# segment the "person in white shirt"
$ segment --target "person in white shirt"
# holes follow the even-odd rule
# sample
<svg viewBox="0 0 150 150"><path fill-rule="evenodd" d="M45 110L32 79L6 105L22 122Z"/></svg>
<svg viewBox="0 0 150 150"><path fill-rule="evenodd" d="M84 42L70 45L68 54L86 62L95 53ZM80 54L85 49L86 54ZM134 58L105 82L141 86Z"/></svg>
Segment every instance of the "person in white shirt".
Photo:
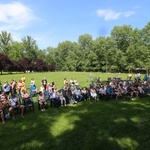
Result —
<svg viewBox="0 0 150 150"><path fill-rule="evenodd" d="M73 92L75 97L75 99L77 102L81 101L83 96L81 95L81 91L77 86L76 88Z"/></svg>
<svg viewBox="0 0 150 150"><path fill-rule="evenodd" d="M50 93L50 101L51 107L57 107L58 108L59 107L58 102L58 100L56 96L56 92L54 88L52 88L49 93Z"/></svg>
<svg viewBox="0 0 150 150"><path fill-rule="evenodd" d="M40 105L41 111L45 111L45 107L47 103L45 97L44 98L44 93L41 91L40 91L37 97L37 101L38 101Z"/></svg>
<svg viewBox="0 0 150 150"><path fill-rule="evenodd" d="M9 115L12 114L14 120L15 116L13 112L13 110L17 109L21 109L21 116L24 117L24 108L25 106L20 104L19 98L14 95L16 94L11 94L11 96L9 100L9 104L10 108L9 109L9 114L8 112Z"/></svg>

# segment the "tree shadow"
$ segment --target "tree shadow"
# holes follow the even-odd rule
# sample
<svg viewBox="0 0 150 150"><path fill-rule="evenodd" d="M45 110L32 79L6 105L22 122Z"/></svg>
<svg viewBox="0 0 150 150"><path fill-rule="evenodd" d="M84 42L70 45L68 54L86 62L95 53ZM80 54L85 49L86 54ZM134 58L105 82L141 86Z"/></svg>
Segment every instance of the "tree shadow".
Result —
<svg viewBox="0 0 150 150"><path fill-rule="evenodd" d="M98 149L105 150L121 150L119 149L128 150L137 150L148 149L150 145L148 136L150 135L150 131L145 127L149 127L148 122L143 125L139 124L148 118L150 114L149 107L150 102L146 99L142 99L134 101L118 101L116 100L104 102L99 101L99 102L90 101L86 102L81 102L77 105L59 109L51 108L44 112L37 111L33 112L28 111L24 119L18 117L14 122L9 123L5 126L2 126L1 130L6 130L6 132L1 132L0 138L8 142L1 142L1 148L4 149L18 149L22 150L31 149L29 150L36 149L45 150L49 149L58 150L68 149L77 150L83 149L88 150Z"/></svg>

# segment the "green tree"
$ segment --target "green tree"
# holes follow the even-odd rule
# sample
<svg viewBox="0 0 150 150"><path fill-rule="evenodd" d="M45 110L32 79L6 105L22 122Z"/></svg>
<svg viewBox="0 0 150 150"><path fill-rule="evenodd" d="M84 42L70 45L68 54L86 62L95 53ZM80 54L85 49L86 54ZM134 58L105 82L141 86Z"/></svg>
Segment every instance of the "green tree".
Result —
<svg viewBox="0 0 150 150"><path fill-rule="evenodd" d="M147 47L148 45L149 50L150 48L150 22L148 22L146 26L141 30L142 34L142 41Z"/></svg>
<svg viewBox="0 0 150 150"><path fill-rule="evenodd" d="M111 32L111 36L116 42L118 47L117 47L118 49L123 51L124 52L126 51L132 41L132 28L129 24L128 26L126 25L122 26L115 26Z"/></svg>
<svg viewBox="0 0 150 150"><path fill-rule="evenodd" d="M38 47L35 40L30 36L26 36L28 37L25 37L21 39L23 43L23 50L24 56L28 58L33 62L36 60L38 55L37 56L38 52Z"/></svg>
<svg viewBox="0 0 150 150"><path fill-rule="evenodd" d="M12 41L12 37L11 33L5 32L7 31L2 31L0 35L0 51L7 55L8 55L11 48Z"/></svg>
<svg viewBox="0 0 150 150"><path fill-rule="evenodd" d="M93 52L93 41L92 36L88 34L83 34L85 35L80 35L78 39L78 41L79 49L78 49L80 52L81 53L79 58L81 58L79 62L77 63L81 65L78 66L78 71L84 71L88 70L89 65L88 67L89 62L87 57L92 50Z"/></svg>
<svg viewBox="0 0 150 150"><path fill-rule="evenodd" d="M57 69L59 70L66 71L67 69L67 64L66 66L67 62L67 58L69 54L69 53L72 49L72 42L68 41L64 41L64 42L58 44L57 50L56 48L55 51L55 61L57 65Z"/></svg>
<svg viewBox="0 0 150 150"><path fill-rule="evenodd" d="M16 42L12 42L12 45L10 50L8 54L8 57L12 59L13 60L17 60L17 61L22 59L24 57L23 50L23 44L20 42L14 41Z"/></svg>
<svg viewBox="0 0 150 150"><path fill-rule="evenodd" d="M55 49L57 48L49 47L48 47L45 52L46 56L45 59L46 57L46 61L48 64L55 63L56 63L55 58Z"/></svg>

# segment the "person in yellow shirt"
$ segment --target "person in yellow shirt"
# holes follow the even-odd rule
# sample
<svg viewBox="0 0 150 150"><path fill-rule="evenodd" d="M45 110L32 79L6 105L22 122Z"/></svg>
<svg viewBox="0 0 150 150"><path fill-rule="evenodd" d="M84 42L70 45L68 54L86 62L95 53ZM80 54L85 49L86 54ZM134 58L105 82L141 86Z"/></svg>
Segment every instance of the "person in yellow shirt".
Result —
<svg viewBox="0 0 150 150"><path fill-rule="evenodd" d="M132 78L132 74L133 73L129 72L127 78L127 80L131 80Z"/></svg>
<svg viewBox="0 0 150 150"><path fill-rule="evenodd" d="M25 83L26 78L25 78L24 74L21 79L23 83L24 82Z"/></svg>

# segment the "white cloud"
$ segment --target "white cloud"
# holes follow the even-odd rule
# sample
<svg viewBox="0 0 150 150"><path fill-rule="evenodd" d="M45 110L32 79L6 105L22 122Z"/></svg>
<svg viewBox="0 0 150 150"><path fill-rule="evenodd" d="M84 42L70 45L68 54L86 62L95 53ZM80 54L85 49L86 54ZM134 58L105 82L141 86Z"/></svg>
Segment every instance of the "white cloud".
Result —
<svg viewBox="0 0 150 150"><path fill-rule="evenodd" d="M135 12L131 11L127 12L125 12L123 13L125 17L128 17L135 14Z"/></svg>
<svg viewBox="0 0 150 150"><path fill-rule="evenodd" d="M103 17L104 17L104 18L106 21L111 20L117 20L121 14L121 13L113 11L114 10L108 9L101 9L97 11L98 16Z"/></svg>
<svg viewBox="0 0 150 150"><path fill-rule="evenodd" d="M13 3L4 4L0 4L0 21L1 25L0 26L0 30L18 30L23 28L27 26L28 24L29 23L34 20L35 20L39 19L35 16L34 15L31 9L19 2L11 2Z"/></svg>

